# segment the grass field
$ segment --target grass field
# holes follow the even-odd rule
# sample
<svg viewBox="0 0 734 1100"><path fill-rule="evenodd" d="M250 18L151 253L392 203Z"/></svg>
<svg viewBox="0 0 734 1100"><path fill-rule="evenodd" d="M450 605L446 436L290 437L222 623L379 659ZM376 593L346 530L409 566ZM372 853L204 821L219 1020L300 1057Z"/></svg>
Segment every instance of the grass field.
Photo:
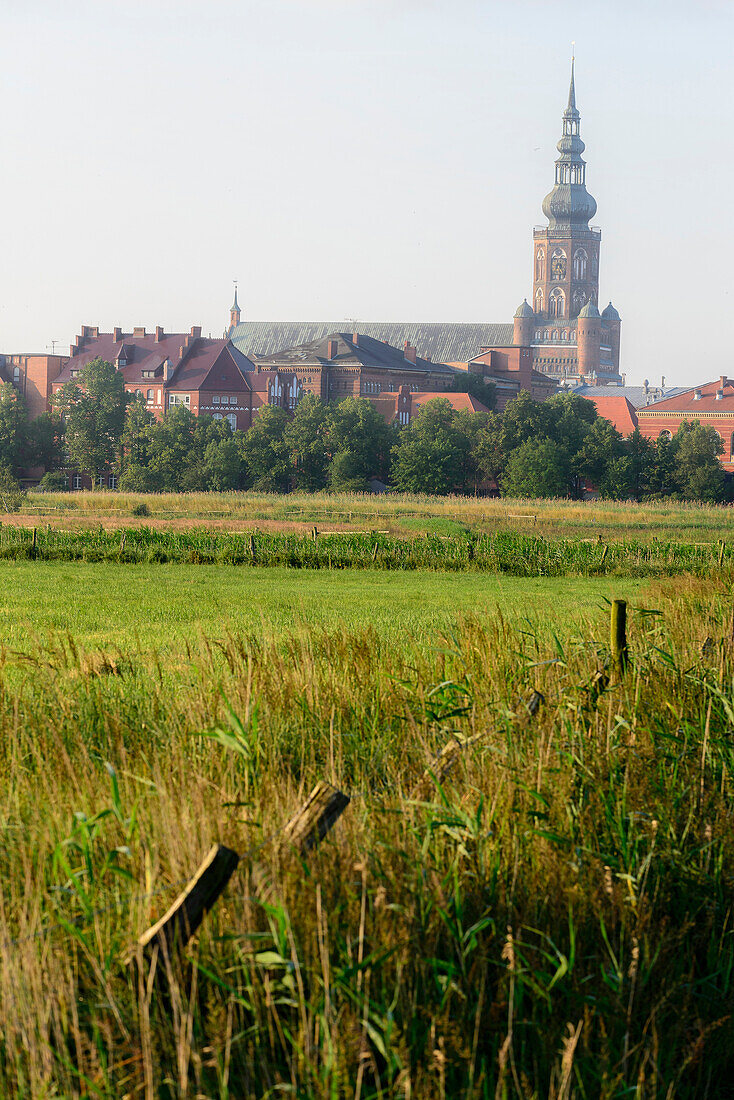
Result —
<svg viewBox="0 0 734 1100"><path fill-rule="evenodd" d="M0 560L0 877L0 1095L11 1097L198 1097L318 1100L696 1100L728 1097L734 1073L734 569L714 547L698 557L698 576L516 576L476 571L298 568L205 564ZM242 855L236 874L192 941L161 980L134 946L217 841ZM319 778L348 793L352 802L325 841L304 859L286 845L281 830ZM612 668L606 600L629 600L629 667L624 677ZM682 512L664 521L683 548L718 530L722 512ZM452 741L464 746L452 771L438 781L434 755ZM553 520L567 533L577 506L556 506ZM205 526L199 498L177 504ZM526 705L535 690L545 700L534 717ZM449 557L468 544L463 526ZM648 520L621 510L627 526ZM437 512L436 522L465 523Z"/></svg>
<svg viewBox="0 0 734 1100"><path fill-rule="evenodd" d="M599 535L606 540L634 537L648 540L652 537L712 541L731 534L731 508L672 502L639 505L613 502L521 501L459 497L410 497L394 494L375 496L360 494L298 494L282 495L251 492L192 494L128 494L104 492L52 494L29 493L17 521L82 529L102 522L107 526L150 523L172 528L205 523L213 529L238 530L254 527L305 530L315 523L331 530L369 530L375 528L406 535L429 532L446 536L465 529L490 532L505 528L527 530L551 537ZM145 503L151 518L131 516L134 508Z"/></svg>
<svg viewBox="0 0 734 1100"><path fill-rule="evenodd" d="M549 618L565 628L616 595L636 598L642 582L604 578L554 579L501 577L483 574L416 572L372 572L291 570L226 566L144 565L134 566L80 563L0 562L0 637L7 648L27 651L42 643L49 634L69 631L83 647L180 653L187 642L196 646L202 634L215 639L236 631L277 637L302 625L315 625L329 630L373 628L394 644L430 643L439 628L447 629L459 616L471 613L484 620L499 610L515 620L525 617L544 630Z"/></svg>

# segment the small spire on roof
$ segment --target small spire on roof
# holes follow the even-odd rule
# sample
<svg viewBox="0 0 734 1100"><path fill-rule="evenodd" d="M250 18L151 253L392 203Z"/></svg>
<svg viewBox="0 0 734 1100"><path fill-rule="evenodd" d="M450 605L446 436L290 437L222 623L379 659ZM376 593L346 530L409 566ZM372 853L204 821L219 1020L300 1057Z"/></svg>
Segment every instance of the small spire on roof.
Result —
<svg viewBox="0 0 734 1100"><path fill-rule="evenodd" d="M237 293L238 284L238 280L233 280L234 286L234 297L233 304L231 308L233 310L239 310L238 300Z"/></svg>
<svg viewBox="0 0 734 1100"><path fill-rule="evenodd" d="M575 41L572 44L572 52L571 75L568 103L568 108L574 110L576 109L575 86Z"/></svg>

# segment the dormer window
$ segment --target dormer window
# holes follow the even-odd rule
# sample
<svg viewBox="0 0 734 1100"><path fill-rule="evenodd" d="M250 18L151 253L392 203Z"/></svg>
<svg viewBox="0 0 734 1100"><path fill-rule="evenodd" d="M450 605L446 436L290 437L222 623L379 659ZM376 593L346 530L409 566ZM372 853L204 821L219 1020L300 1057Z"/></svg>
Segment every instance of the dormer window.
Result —
<svg viewBox="0 0 734 1100"><path fill-rule="evenodd" d="M79 373L79 369L72 369L70 372L70 377L73 378L77 377Z"/></svg>
<svg viewBox="0 0 734 1100"><path fill-rule="evenodd" d="M123 368L127 366L127 359L121 356L118 360L118 368Z"/></svg>

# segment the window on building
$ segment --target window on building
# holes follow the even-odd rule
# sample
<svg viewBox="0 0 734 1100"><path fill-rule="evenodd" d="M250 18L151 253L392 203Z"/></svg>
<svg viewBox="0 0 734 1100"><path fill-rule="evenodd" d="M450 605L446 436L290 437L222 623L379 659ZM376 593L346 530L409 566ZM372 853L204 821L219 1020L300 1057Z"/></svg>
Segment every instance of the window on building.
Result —
<svg viewBox="0 0 734 1100"><path fill-rule="evenodd" d="M221 412L215 412L213 415L213 420L218 421L222 421L223 417Z"/></svg>
<svg viewBox="0 0 734 1100"><path fill-rule="evenodd" d="M220 404L221 399L219 395L213 395L212 400L212 404L216 405Z"/></svg>
<svg viewBox="0 0 734 1100"><path fill-rule="evenodd" d="M228 421L233 432L237 430L237 417L236 413L228 413L225 418Z"/></svg>
<svg viewBox="0 0 734 1100"><path fill-rule="evenodd" d="M109 477L109 488L115 490L117 489L118 483L118 479L116 474L111 474Z"/></svg>
<svg viewBox="0 0 734 1100"><path fill-rule="evenodd" d="M538 248L536 255L536 270L535 275L536 281L541 281L544 276L544 252L543 248Z"/></svg>
<svg viewBox="0 0 734 1100"><path fill-rule="evenodd" d="M20 369L17 365L13 369L13 380L17 385L20 381Z"/></svg>
<svg viewBox="0 0 734 1100"><path fill-rule="evenodd" d="M123 357L117 359L118 368L123 368L127 366L127 359Z"/></svg>
<svg viewBox="0 0 734 1100"><path fill-rule="evenodd" d="M190 406L190 394L185 394L171 393L169 396L169 406L174 406L179 405Z"/></svg>
<svg viewBox="0 0 734 1100"><path fill-rule="evenodd" d="M155 375L155 371L151 370L144 370L141 372L144 379L152 379Z"/></svg>
<svg viewBox="0 0 734 1100"><path fill-rule="evenodd" d="M551 279L555 281L562 281L566 279L567 265L567 259L565 251L561 248L557 248L552 252L551 263Z"/></svg>
<svg viewBox="0 0 734 1100"><path fill-rule="evenodd" d="M549 312L552 317L563 317L565 314L565 296L562 290L556 287L551 292L549 296Z"/></svg>
<svg viewBox="0 0 734 1100"><path fill-rule="evenodd" d="M141 397L142 399L143 393L142 395L142 390L138 388L136 388L135 393L135 397Z"/></svg>
<svg viewBox="0 0 734 1100"><path fill-rule="evenodd" d="M672 439L672 432L668 430L662 430L659 434L659 438L664 440L671 441Z"/></svg>
<svg viewBox="0 0 734 1100"><path fill-rule="evenodd" d="M73 378L77 377L79 373L79 369L72 369L70 372L70 377Z"/></svg>
<svg viewBox="0 0 734 1100"><path fill-rule="evenodd" d="M107 479L103 476L99 476L97 480L97 486L101 489L107 487Z"/></svg>
<svg viewBox="0 0 734 1100"><path fill-rule="evenodd" d="M586 280L588 255L583 248L579 248L574 252L573 263L573 276L575 280L582 281Z"/></svg>
<svg viewBox="0 0 734 1100"><path fill-rule="evenodd" d="M82 476L78 473L73 475L72 482L72 486L73 490L78 491L82 489Z"/></svg>
<svg viewBox="0 0 734 1100"><path fill-rule="evenodd" d="M146 401L149 405L154 403L154 389L148 389L146 396Z"/></svg>

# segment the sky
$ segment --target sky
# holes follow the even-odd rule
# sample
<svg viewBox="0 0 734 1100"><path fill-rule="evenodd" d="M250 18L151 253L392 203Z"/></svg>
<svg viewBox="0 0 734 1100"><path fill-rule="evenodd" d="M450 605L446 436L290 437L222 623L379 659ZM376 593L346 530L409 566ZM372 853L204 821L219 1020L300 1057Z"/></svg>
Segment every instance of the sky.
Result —
<svg viewBox="0 0 734 1100"><path fill-rule="evenodd" d="M586 150L588 188L599 204L594 224L602 228L600 305L612 299L622 317L622 368L629 381L689 385L734 371L725 337L734 300L734 229L730 210L734 164L734 3L730 0L566 0L11 0L0 0L0 352L66 351L83 324L130 331L137 325L223 334L237 278L243 320L285 320L495 322L508 320L532 287L532 226L545 223L540 202L550 189L575 40L577 98Z"/></svg>

